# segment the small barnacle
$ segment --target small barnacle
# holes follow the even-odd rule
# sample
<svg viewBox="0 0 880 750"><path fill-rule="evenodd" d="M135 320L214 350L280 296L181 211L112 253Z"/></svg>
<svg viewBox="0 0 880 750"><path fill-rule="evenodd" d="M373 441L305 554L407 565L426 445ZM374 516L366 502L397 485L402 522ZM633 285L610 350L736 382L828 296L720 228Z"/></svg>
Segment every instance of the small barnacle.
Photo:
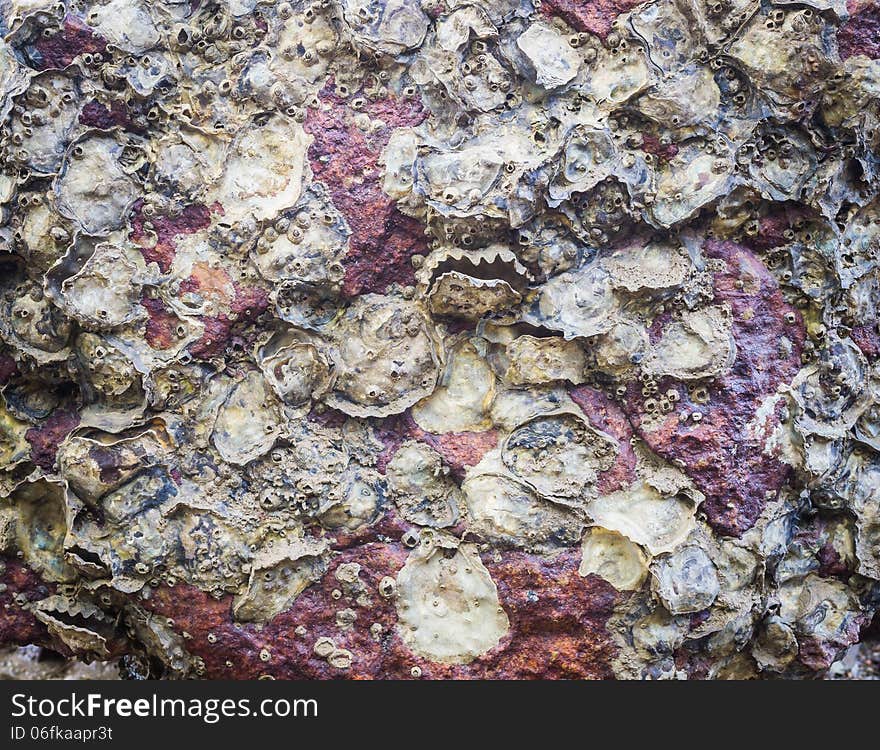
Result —
<svg viewBox="0 0 880 750"><path fill-rule="evenodd" d="M378 590L381 596L386 599L391 598L395 595L397 587L397 583L395 579L389 576L385 576L379 581Z"/></svg>
<svg viewBox="0 0 880 750"><path fill-rule="evenodd" d="M324 636L317 639L313 646L313 651L318 657L326 659L336 650L335 644L331 638Z"/></svg>
<svg viewBox="0 0 880 750"><path fill-rule="evenodd" d="M344 649L334 649L332 653L327 658L328 664L335 668L344 670L349 668L352 664L353 660L353 655L351 651Z"/></svg>

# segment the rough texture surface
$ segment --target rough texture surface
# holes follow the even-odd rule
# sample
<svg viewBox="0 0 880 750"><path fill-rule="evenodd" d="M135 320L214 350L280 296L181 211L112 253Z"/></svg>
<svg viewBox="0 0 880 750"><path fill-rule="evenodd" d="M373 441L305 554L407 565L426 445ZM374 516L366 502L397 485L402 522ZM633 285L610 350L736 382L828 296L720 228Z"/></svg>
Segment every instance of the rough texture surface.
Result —
<svg viewBox="0 0 880 750"><path fill-rule="evenodd" d="M0 5L0 643L0 668L13 676L89 675L71 664L118 664L126 678L589 679L859 678L870 676L880 596L880 11L874 1L765 3L749 0L492 0L321 0L152 3L145 0L11 0Z"/></svg>

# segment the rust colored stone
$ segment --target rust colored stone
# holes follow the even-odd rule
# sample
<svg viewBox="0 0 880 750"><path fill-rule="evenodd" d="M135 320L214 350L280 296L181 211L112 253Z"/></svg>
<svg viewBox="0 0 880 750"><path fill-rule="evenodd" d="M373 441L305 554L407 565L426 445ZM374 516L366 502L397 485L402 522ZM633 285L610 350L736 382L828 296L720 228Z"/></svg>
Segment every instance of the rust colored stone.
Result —
<svg viewBox="0 0 880 750"><path fill-rule="evenodd" d="M676 156L679 150L677 145L673 143L665 144L665 145L660 142L659 138L651 134L644 134L643 132L641 149L645 152L650 154L658 159L662 162L666 162Z"/></svg>
<svg viewBox="0 0 880 750"><path fill-rule="evenodd" d="M159 350L168 349L175 345L177 338L176 329L180 322L177 316L166 308L161 300L147 297L143 297L139 303L146 309L148 316L145 331L145 340L153 348Z"/></svg>
<svg viewBox="0 0 880 750"><path fill-rule="evenodd" d="M143 132L142 128L137 127L131 120L124 104L118 101L112 101L109 108L104 104L95 99L85 104L79 116L79 122L87 127L108 130L118 127L134 132Z"/></svg>
<svg viewBox="0 0 880 750"><path fill-rule="evenodd" d="M819 563L818 574L825 577L837 577L848 576L852 572L842 559L837 551L830 542L826 542L818 551L817 556Z"/></svg>
<svg viewBox="0 0 880 750"><path fill-rule="evenodd" d="M82 54L89 53L105 53L107 48L107 40L96 34L85 24L83 20L73 15L67 15L64 20L60 31L48 37L39 37L34 46L36 54L35 67L41 70L51 68L64 68L71 64L75 58Z"/></svg>
<svg viewBox="0 0 880 750"><path fill-rule="evenodd" d="M880 357L880 334L876 323L853 326L850 336L853 341L868 359L872 361Z"/></svg>
<svg viewBox="0 0 880 750"><path fill-rule="evenodd" d="M26 440L31 444L31 461L38 466L48 471L54 471L56 456L59 445L80 422L80 415L74 411L59 410L50 415L42 425L30 428L26 434Z"/></svg>
<svg viewBox="0 0 880 750"><path fill-rule="evenodd" d="M605 432L617 440L618 450L614 465L608 471L600 472L597 487L600 493L605 494L626 488L635 480L636 457L630 441L633 435L633 429L624 411L603 392L588 386L580 386L570 390L569 395L580 408L593 426Z"/></svg>
<svg viewBox="0 0 880 750"><path fill-rule="evenodd" d="M216 317L205 317L199 318L205 327L202 336L187 349L195 358L205 360L221 355L225 351L231 335L232 323L225 315Z"/></svg>
<svg viewBox="0 0 880 750"><path fill-rule="evenodd" d="M640 5L645 0L543 0L540 9L543 14L550 17L560 17L574 29L581 32L588 32L596 35L604 40L608 35L616 18L620 15Z"/></svg>
<svg viewBox="0 0 880 750"><path fill-rule="evenodd" d="M810 669L818 671L828 669L831 665L845 649L859 641L861 627L867 618L855 618L838 636L823 640L813 637L798 637L798 661Z"/></svg>
<svg viewBox="0 0 880 750"><path fill-rule="evenodd" d="M488 451L496 447L499 441L499 433L495 430L480 432L456 432L441 434L435 434L427 432L415 426L411 435L416 439L427 444L439 453L446 465L450 468L452 476L459 480L463 478L467 468L476 465Z"/></svg>
<svg viewBox="0 0 880 750"><path fill-rule="evenodd" d="M730 370L710 384L708 404L697 404L690 399L685 388L667 377L658 383L660 393L676 386L682 398L658 428L647 429L643 425L643 400L639 384L630 384L624 407L637 432L656 453L669 461L683 463L685 471L706 496L702 509L713 528L722 534L739 536L753 525L769 497L774 497L790 475L790 467L765 451L761 435L753 434L748 427L762 401L791 379L799 369L804 330L800 314L785 302L772 275L748 249L730 242L709 241L705 247L707 256L725 261L726 270L715 275L715 302L729 304L733 317L733 334L737 348L736 358ZM681 418L695 411L702 413L701 422ZM778 411L771 416L770 429L780 420ZM796 321L787 324L784 315L794 313Z"/></svg>
<svg viewBox="0 0 880 750"><path fill-rule="evenodd" d="M0 355L0 386L6 385L14 376L18 374L18 369L17 364L11 356L4 354Z"/></svg>
<svg viewBox="0 0 880 750"><path fill-rule="evenodd" d="M99 471L99 476L101 483L110 484L118 481L122 477L123 460L119 453L110 447L101 445L94 445L89 450L88 456L97 464Z"/></svg>
<svg viewBox="0 0 880 750"><path fill-rule="evenodd" d="M206 359L221 355L236 340L236 332L259 317L269 306L268 292L261 287L233 284L234 296L228 303L229 314L223 314L213 317L204 316L200 318L205 327L203 335L189 347L189 351L195 358Z"/></svg>
<svg viewBox="0 0 880 750"><path fill-rule="evenodd" d="M875 2L870 2L853 9L855 14L841 25L837 34L837 38L840 57L844 60L852 56L861 55L874 59L880 58L880 5Z"/></svg>
<svg viewBox="0 0 880 750"><path fill-rule="evenodd" d="M222 214L222 209L216 204L210 207L199 204L194 204L186 207L177 216L161 216L145 217L142 212L143 202L136 203L131 221L132 230L128 238L139 245L144 258L148 263L155 262L164 274L170 270L176 251L175 238L183 234L191 234L209 226L212 214ZM148 221L153 225L152 232L156 237L155 245L147 245L151 237L143 225Z"/></svg>
<svg viewBox="0 0 880 750"><path fill-rule="evenodd" d="M143 605L150 611L173 620L176 632L188 631L187 650L204 660L208 678L251 679L267 674L279 679L347 679L412 678L412 667L420 667L423 679L612 678L610 663L616 651L604 627L618 598L613 588L599 578L579 576L577 553L569 550L550 560L524 553L506 552L483 560L498 588L499 598L510 620L510 631L493 650L466 665L434 664L411 653L395 631L397 619L394 603L378 595L378 582L386 575L395 576L406 560L407 550L397 543L368 542L339 553L326 576L301 594L292 608L262 626L233 623L230 596L217 601L198 589L181 585L157 589ZM363 607L345 591L341 599L332 598L333 589L342 589L334 574L340 563L360 563L360 579L370 603ZM350 650L355 657L349 670L334 668L312 651L318 637L331 637L336 647ZM336 623L336 611L351 607L359 615L353 626L344 630ZM377 640L369 630L375 622L383 627ZM262 662L260 652L265 649L270 659ZM307 631L301 636L295 632L300 626Z"/></svg>
<svg viewBox="0 0 880 750"><path fill-rule="evenodd" d="M348 253L342 262L346 269L342 292L349 297L370 292L382 293L393 283L409 285L415 282L410 258L415 254L426 254L427 246L421 224L400 212L394 201L384 194L381 187L382 171L378 164L378 159L394 128L418 124L428 116L419 99L390 97L384 100L368 102L363 111L374 120L381 119L387 126L368 136L354 124L352 111L344 100L334 95L329 84L321 93L321 104L309 110L304 127L315 139L309 150L309 159L315 178L327 186L335 206L345 217L352 231Z"/></svg>
<svg viewBox="0 0 880 750"><path fill-rule="evenodd" d="M377 458L377 467L380 472L384 473L388 463L402 443L408 440L415 440L425 443L439 453L446 465L450 468L452 476L459 480L463 478L467 468L477 464L489 450L497 446L500 434L494 430L482 432L454 432L442 434L429 433L418 426L412 417L410 411L401 414L384 420L376 426L377 435L384 444L384 449Z"/></svg>
<svg viewBox="0 0 880 750"><path fill-rule="evenodd" d="M39 600L54 593L54 586L44 583L38 574L13 557L0 555L0 567L2 574L0 578L6 587L0 594L0 644L5 646L34 644L46 646L51 645L58 650L53 643L46 627L16 601L17 597L23 597L27 602Z"/></svg>
<svg viewBox="0 0 880 750"><path fill-rule="evenodd" d="M758 232L754 235L746 238L743 244L755 251L764 251L787 245L791 240L785 237L785 231L792 229L797 222L812 218L811 212L803 206L791 203L783 203L781 204L772 204L767 214L760 217L758 224Z"/></svg>

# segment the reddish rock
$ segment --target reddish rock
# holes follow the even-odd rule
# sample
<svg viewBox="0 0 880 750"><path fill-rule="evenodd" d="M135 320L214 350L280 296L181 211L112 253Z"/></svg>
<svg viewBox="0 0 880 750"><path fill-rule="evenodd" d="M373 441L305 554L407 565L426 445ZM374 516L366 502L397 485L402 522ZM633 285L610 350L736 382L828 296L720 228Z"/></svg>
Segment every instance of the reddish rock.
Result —
<svg viewBox="0 0 880 750"><path fill-rule="evenodd" d="M397 543L369 542L341 552L322 581L304 590L292 608L262 626L232 622L230 596L218 601L192 587L159 588L143 605L150 611L173 620L176 632L190 634L185 647L204 661L208 678L252 679L265 674L281 679L347 678L352 679L411 678L413 666L420 668L423 679L612 678L610 663L616 651L605 628L618 596L610 585L592 576L583 579L577 572L577 552L565 552L551 560L513 551L483 560L498 588L499 599L510 620L510 631L494 649L467 665L438 665L411 653L397 634L395 603L378 595L378 584L385 575L395 576L405 562L408 551ZM370 603L362 607L333 574L340 564L351 562L361 564L360 579ZM330 637L337 648L350 650L354 659L349 669L334 668L313 652L314 645L319 637ZM354 624L346 629L336 624L336 612L348 608L358 613ZM378 639L369 631L375 622L383 627ZM333 598L333 589L343 592L342 598ZM266 662L259 656L263 650L269 654Z"/></svg>
<svg viewBox="0 0 880 750"><path fill-rule="evenodd" d="M852 56L863 55L873 59L880 58L880 4L873 2L855 4L850 9L852 16L838 28L837 38L839 51L841 59L846 59Z"/></svg>
<svg viewBox="0 0 880 750"><path fill-rule="evenodd" d="M815 671L826 670L841 656L845 649L859 641L861 625L867 620L865 615L848 623L847 627L835 637L823 640L813 637L798 636L798 653L797 660L808 668Z"/></svg>
<svg viewBox="0 0 880 750"><path fill-rule="evenodd" d="M176 330L180 322L179 318L172 312L167 309L162 301L154 298L145 297L140 300L140 305L146 309L148 316L145 331L145 339L149 346L158 350L165 350L174 346L178 339Z"/></svg>
<svg viewBox="0 0 880 750"><path fill-rule="evenodd" d="M758 233L745 239L743 244L756 251L764 251L783 246L792 241L785 237L785 232L791 229L799 222L812 218L812 212L806 207L792 203L773 203L768 206L767 213L759 218Z"/></svg>
<svg viewBox="0 0 880 750"><path fill-rule="evenodd" d="M85 23L82 19L72 15L67 15L64 20L61 30L47 37L41 36L36 42L34 47L36 54L36 67L41 70L51 68L64 68L71 64L77 56L87 53L105 53L107 48L107 40L94 33Z"/></svg>
<svg viewBox="0 0 880 750"><path fill-rule="evenodd" d="M763 434L754 434L748 427L761 403L781 385L790 382L800 367L800 355L804 338L803 322L798 312L785 302L772 275L749 250L732 242L709 241L704 248L708 257L724 260L725 270L715 275L715 303L728 303L733 315L733 333L737 347L736 358L730 370L710 384L708 404L693 403L685 389L667 377L658 384L661 393L674 386L682 398L659 426L648 429L644 423L643 399L638 383L630 386L624 407L635 429L653 451L671 462L679 462L707 498L702 507L710 524L718 533L739 536L752 526L769 498L775 495L789 477L790 467L765 452ZM779 411L771 415L769 424L762 433L779 423ZM701 422L681 418L696 411L702 414ZM794 315L794 322L786 322L785 315Z"/></svg>
<svg viewBox="0 0 880 750"><path fill-rule="evenodd" d="M430 446L439 453L446 465L450 468L452 476L459 480L463 478L467 468L476 465L488 451L496 447L499 441L499 433L495 430L480 432L459 432L447 433L439 435L427 432L415 426L412 432L412 437Z"/></svg>
<svg viewBox="0 0 880 750"><path fill-rule="evenodd" d="M644 152L649 153L658 159L662 162L666 162L676 156L679 150L677 145L670 143L665 145L660 142L659 138L651 134L642 134L642 143L641 148Z"/></svg>
<svg viewBox="0 0 880 750"><path fill-rule="evenodd" d="M222 355L226 349L231 336L232 324L226 316L204 317L200 319L204 326L204 331L200 338L189 346L188 350L195 358L205 360Z"/></svg>
<svg viewBox="0 0 880 750"><path fill-rule="evenodd" d="M461 481L467 468L477 464L489 450L497 446L500 434L494 430L479 432L453 432L442 434L429 433L418 426L408 411L403 414L388 418L376 425L376 432L385 447L377 459L377 467L380 472L384 473L388 463L401 444L408 440L415 440L425 443L439 453L446 465L450 468L452 476Z"/></svg>
<svg viewBox="0 0 880 750"><path fill-rule="evenodd" d="M14 376L18 374L18 369L17 364L11 356L4 354L0 354L0 386L6 385Z"/></svg>
<svg viewBox="0 0 880 750"><path fill-rule="evenodd" d="M611 30L614 20L620 15L642 4L645 0L543 0L540 7L541 12L548 17L560 17L574 29L580 32L589 32L605 39Z"/></svg>
<svg viewBox="0 0 880 750"><path fill-rule="evenodd" d="M850 336L853 341L868 359L872 361L880 357L880 334L876 323L853 326Z"/></svg>
<svg viewBox="0 0 880 750"><path fill-rule="evenodd" d="M53 471L58 447L71 431L77 427L80 421L80 416L74 411L55 411L42 425L30 428L26 434L26 440L31 444L31 462L47 471Z"/></svg>
<svg viewBox="0 0 880 750"><path fill-rule="evenodd" d="M109 108L104 104L95 99L85 104L79 116L79 122L87 127L108 130L118 127L134 132L143 132L142 128L138 128L131 120L124 104L118 101L112 101Z"/></svg>
<svg viewBox="0 0 880 750"><path fill-rule="evenodd" d="M210 225L212 214L222 214L222 209L217 205L209 207L199 204L194 204L185 208L177 216L161 216L145 217L142 212L143 204L140 202L135 205L131 223L132 230L129 239L138 244L147 263L156 262L163 273L167 273L170 269L176 252L175 240L178 235L191 234L206 228ZM143 225L148 221L152 224L152 231L156 238L155 244L151 246L146 243L151 241L152 236Z"/></svg>
<svg viewBox="0 0 880 750"><path fill-rule="evenodd" d="M635 479L636 458L630 441L633 435L633 429L624 411L603 392L588 386L579 386L571 390L569 394L573 401L581 408L591 425L605 432L618 441L618 452L614 464L610 469L599 474L597 489L603 495L628 487Z"/></svg>
<svg viewBox="0 0 880 750"><path fill-rule="evenodd" d="M510 620L511 631L494 657L492 652L482 657L480 677L498 679L608 679L613 677L611 662L617 652L606 626L620 595L611 585L597 576L581 577L578 573L580 550L565 550L552 559L517 552L501 553L499 561L483 560L498 588L500 600Z"/></svg>
<svg viewBox="0 0 880 750"><path fill-rule="evenodd" d="M411 260L412 254L426 254L427 247L421 223L398 211L396 204L381 189L382 168L377 164L380 154L395 128L417 125L428 116L419 99L390 97L379 101L368 101L363 111L373 119L381 119L387 126L368 136L354 124L354 113L349 103L333 94L329 84L321 93L321 105L309 110L304 127L315 139L309 150L309 159L315 178L327 186L335 206L345 217L352 231L348 252L343 261L346 271L343 283L343 293L350 297L370 292L382 293L393 283L408 285L415 283Z"/></svg>
<svg viewBox="0 0 880 750"><path fill-rule="evenodd" d="M25 603L42 599L54 593L54 586L45 584L35 572L14 558L0 555L0 580L6 587L0 594L0 646L33 644L47 646L52 642L45 625L41 623L27 610L22 607L20 597L24 598Z"/></svg>
<svg viewBox="0 0 880 750"><path fill-rule="evenodd" d="M206 359L222 355L236 339L236 332L259 317L269 307L268 291L260 287L234 284L234 297L228 301L229 314L222 314L215 317L200 317L205 329L201 338L189 347L189 351L195 358Z"/></svg>
<svg viewBox="0 0 880 750"><path fill-rule="evenodd" d="M819 563L818 574L825 577L838 577L849 576L852 572L846 564L841 558L838 552L830 542L826 542L818 551L817 556Z"/></svg>

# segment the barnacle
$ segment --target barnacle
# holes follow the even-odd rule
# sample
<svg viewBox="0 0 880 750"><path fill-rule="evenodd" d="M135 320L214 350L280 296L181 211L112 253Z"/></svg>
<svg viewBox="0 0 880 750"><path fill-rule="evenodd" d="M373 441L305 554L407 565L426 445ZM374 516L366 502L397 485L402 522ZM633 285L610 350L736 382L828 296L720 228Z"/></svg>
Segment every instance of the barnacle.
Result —
<svg viewBox="0 0 880 750"><path fill-rule="evenodd" d="M137 659L147 677L801 678L820 674L860 639L875 637L880 595L880 61L860 4L833 0L652 0L609 3L374 0L151 2L142 0L0 2L0 585L9 617L0 634L13 641L32 639L85 660ZM35 581L31 590L7 597L6 579Z"/></svg>

